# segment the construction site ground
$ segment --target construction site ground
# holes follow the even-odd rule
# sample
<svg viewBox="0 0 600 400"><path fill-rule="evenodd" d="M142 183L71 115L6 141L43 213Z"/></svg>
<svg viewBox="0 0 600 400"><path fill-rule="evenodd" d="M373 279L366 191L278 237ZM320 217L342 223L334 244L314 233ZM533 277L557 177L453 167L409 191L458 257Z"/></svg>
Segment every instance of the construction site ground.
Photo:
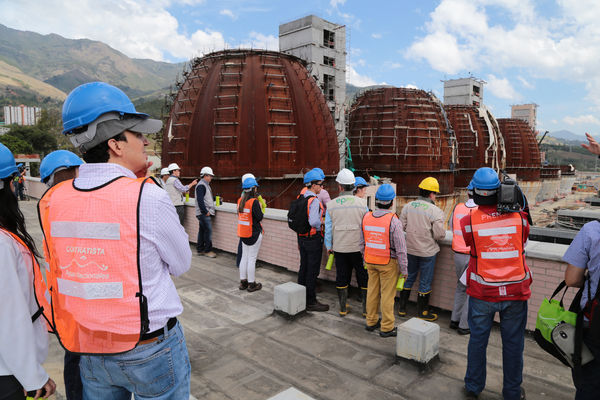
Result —
<svg viewBox="0 0 600 400"><path fill-rule="evenodd" d="M442 310L438 322L440 328L439 359L424 369L413 363L395 358L396 338L381 338L377 332L366 332L357 297L354 293L350 300L351 311L344 319L338 315L335 285L330 282L320 282L319 298L331 307L328 313L308 313L291 321L273 313L273 290L276 285L297 279L296 274L271 265L258 264L256 276L263 285L263 290L252 293L238 290L239 279L234 255L220 252L216 259L195 255L195 250L190 270L182 276L174 279L184 306L184 313L178 317L184 329L191 363L191 399L225 399L264 400L293 388L315 399L374 399L462 399L467 356L468 336L461 336L449 328L450 313ZM530 400L566 399L575 397L569 369L543 351L528 334L525 341L523 386ZM499 328L495 326L490 337L487 355L488 364L486 388L479 397L483 400L502 399L502 351ZM64 351L52 336L45 368L57 384L56 400L65 399L62 374ZM36 200L19 203L27 219L27 229L41 247L41 233L36 212ZM408 315L414 315L416 307L412 303ZM288 399L299 399L304 397L289 395ZM397 317L396 324L406 321Z"/></svg>
<svg viewBox="0 0 600 400"><path fill-rule="evenodd" d="M560 209L578 209L586 206L585 199L595 195L595 193L587 192L574 192L562 198L559 198L547 200L534 205L529 205L534 226L545 227L555 222L557 217L557 211Z"/></svg>

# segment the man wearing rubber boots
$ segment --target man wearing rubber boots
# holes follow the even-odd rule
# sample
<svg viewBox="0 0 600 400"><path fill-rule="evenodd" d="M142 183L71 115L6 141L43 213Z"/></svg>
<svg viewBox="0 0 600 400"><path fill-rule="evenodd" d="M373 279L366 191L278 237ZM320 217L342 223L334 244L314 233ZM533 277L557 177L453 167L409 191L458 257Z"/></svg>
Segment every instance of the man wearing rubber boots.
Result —
<svg viewBox="0 0 600 400"><path fill-rule="evenodd" d="M63 107L63 131L80 150L86 163L80 166L79 175L75 180L62 182L47 191L38 205L50 270L48 286L52 297L52 315L58 339L66 350L81 354L80 367L83 386L83 399L105 400L130 399L132 394L138 397L162 399L188 399L190 390L190 364L184 337L177 317L184 310L170 275L178 276L189 270L191 259L188 237L178 220L175 209L167 193L149 178L145 178L149 165L145 151L148 142L143 135L159 131L162 123L136 111L128 96L115 87L99 81L79 86L69 94Z"/></svg>
<svg viewBox="0 0 600 400"><path fill-rule="evenodd" d="M467 398L476 399L485 386L486 376L486 351L495 313L499 312L502 343L503 386L502 395L505 400L525 399L525 393L521 386L522 380L524 340L525 328L527 320L527 301L531 295L530 286L532 281L530 272L525 260L524 245L529 233L529 227L526 212L513 212L501 213L497 212L498 194L501 183L496 172L492 168L485 167L477 170L473 177L473 196L478 208L470 210L468 215L459 220L465 243L470 249L470 259L466 274L467 293L470 297L468 307L468 322L471 334L468 346L467 367L465 378L465 387Z"/></svg>
<svg viewBox="0 0 600 400"><path fill-rule="evenodd" d="M362 255L360 251L360 238L361 226L363 217L368 210L366 201L353 195L355 180L354 174L349 170L345 168L337 173L336 181L339 185L340 195L328 203L325 220L325 245L329 253L334 253L336 268L336 287L338 294L340 309L339 313L342 317L346 315L348 311L347 305L348 291L353 269L355 271L357 283L361 291L361 297L363 309L362 314L366 316L367 282L368 278L367 273L363 265Z"/></svg>
<svg viewBox="0 0 600 400"><path fill-rule="evenodd" d="M419 291L417 299L417 317L429 321L437 320L437 314L429 312L429 302L436 258L440 250L437 241L445 238L444 217L443 211L435 205L436 193L439 193L439 184L436 178L426 177L419 185L419 198L405 205L401 212L400 219L406 233L406 244L408 256L408 276L404 288L400 293L399 315L402 317L406 316L406 306L414 283L419 272L420 276Z"/></svg>
<svg viewBox="0 0 600 400"><path fill-rule="evenodd" d="M376 210L365 214L362 225L361 249L364 253L365 264L369 274L367 303L366 330L373 331L380 326L380 337L393 337L397 335L397 330L394 324L394 300L398 275L407 276L407 255L402 225L392 208L395 192L392 186L388 184L382 184L377 190L375 200ZM378 320L378 309L381 304L381 320Z"/></svg>

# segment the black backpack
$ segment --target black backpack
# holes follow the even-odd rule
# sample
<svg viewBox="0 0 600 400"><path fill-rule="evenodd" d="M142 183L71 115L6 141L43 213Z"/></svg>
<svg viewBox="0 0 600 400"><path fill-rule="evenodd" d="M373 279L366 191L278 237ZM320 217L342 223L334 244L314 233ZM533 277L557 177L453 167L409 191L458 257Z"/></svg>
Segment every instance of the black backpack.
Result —
<svg viewBox="0 0 600 400"><path fill-rule="evenodd" d="M317 196L311 196L305 197L301 194L298 198L291 202L287 216L288 220L288 224L289 228L299 234L305 234L309 233L311 227L309 223L307 210L308 204L309 199Z"/></svg>

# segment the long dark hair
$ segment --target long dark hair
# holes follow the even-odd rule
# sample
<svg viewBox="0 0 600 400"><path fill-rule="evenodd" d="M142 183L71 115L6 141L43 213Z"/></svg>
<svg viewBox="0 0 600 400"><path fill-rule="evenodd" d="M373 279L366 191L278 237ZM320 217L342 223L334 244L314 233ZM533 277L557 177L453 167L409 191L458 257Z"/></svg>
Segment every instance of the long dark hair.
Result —
<svg viewBox="0 0 600 400"><path fill-rule="evenodd" d="M257 193L257 187L255 186L249 191L243 191L241 198L241 200L238 207L238 213L243 213L245 203L251 198L256 197Z"/></svg>
<svg viewBox="0 0 600 400"><path fill-rule="evenodd" d="M11 190L10 186L11 176L2 180L5 186L0 191L0 227L18 236L26 245L33 255L38 256L37 250L33 239L27 232L25 226L25 218L18 206L17 198Z"/></svg>

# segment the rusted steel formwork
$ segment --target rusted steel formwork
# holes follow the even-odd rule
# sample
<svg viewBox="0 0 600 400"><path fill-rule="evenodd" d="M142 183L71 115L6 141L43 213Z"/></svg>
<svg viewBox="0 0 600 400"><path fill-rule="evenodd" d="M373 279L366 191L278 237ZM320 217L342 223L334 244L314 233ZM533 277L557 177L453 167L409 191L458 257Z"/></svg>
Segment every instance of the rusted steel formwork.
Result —
<svg viewBox="0 0 600 400"><path fill-rule="evenodd" d="M455 176L455 188L467 187L474 173L478 168L486 166L496 170L504 168L505 154L504 141L497 122L491 113L485 106L445 105L446 113L454 131L458 142L458 163Z"/></svg>
<svg viewBox="0 0 600 400"><path fill-rule="evenodd" d="M501 133L504 139L506 150L506 169L508 173L516 174L518 181L539 181L541 169L541 158L535 134L526 121L518 119L510 119L497 119Z"/></svg>
<svg viewBox="0 0 600 400"><path fill-rule="evenodd" d="M293 56L277 52L262 50L226 50L192 60L190 71L184 73L185 80L178 84L179 89L172 97L172 104L163 137L162 160L163 166L176 161L182 169L182 176L189 178L196 177L203 166L211 166L216 174L212 184L214 191L228 201L236 201L240 191L240 176L249 171L259 178L260 191L267 200L269 207L286 208L302 187L302 173L313 167L321 167L327 175L333 176L339 168L339 156L334 122L321 91L307 70L303 61Z"/></svg>
<svg viewBox="0 0 600 400"><path fill-rule="evenodd" d="M367 173L391 178L397 185L397 196L413 196L418 194L418 184L424 177L433 176L439 180L441 194L452 194L454 190L454 165L456 161L456 139L441 103L435 96L422 90L403 88L380 88L367 91L357 97L349 112L348 135L355 168L361 173Z"/></svg>

